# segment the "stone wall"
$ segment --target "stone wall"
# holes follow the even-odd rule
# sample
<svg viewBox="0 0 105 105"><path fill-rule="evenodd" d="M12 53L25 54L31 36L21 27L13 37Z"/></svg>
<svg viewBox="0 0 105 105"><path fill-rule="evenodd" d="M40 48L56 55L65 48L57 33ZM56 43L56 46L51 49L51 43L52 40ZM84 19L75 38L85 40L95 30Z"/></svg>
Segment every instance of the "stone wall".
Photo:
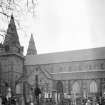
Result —
<svg viewBox="0 0 105 105"><path fill-rule="evenodd" d="M8 85L4 87L9 87L7 86L11 87L14 92L15 92L15 89L16 83L23 74L23 68L24 64L23 59L17 56L11 55L7 55L5 56L1 56L0 58L1 68L2 70L1 77L4 84L5 86L6 84Z"/></svg>
<svg viewBox="0 0 105 105"><path fill-rule="evenodd" d="M47 77L46 73L41 69L43 68L41 68L37 65L31 66L33 65L29 66L27 64L26 68L27 82L32 88L35 88L35 82L36 84L35 76L38 75L38 81L39 87L44 93L45 91L48 92L52 91L53 87L52 89L53 85L52 87L53 83L51 82L53 82L51 78ZM29 89L28 89L26 89L30 91L30 87ZM28 86L26 87L28 88Z"/></svg>
<svg viewBox="0 0 105 105"><path fill-rule="evenodd" d="M63 92L69 95L74 95L74 94L78 97L86 97L84 98L88 97L99 96L102 94L102 82L101 84L102 80L103 79L88 79L86 80L62 80L63 86ZM54 81L53 85L56 85L53 87L56 91L57 86L57 82L59 81Z"/></svg>
<svg viewBox="0 0 105 105"><path fill-rule="evenodd" d="M87 96L98 95L102 93L102 91L105 91L103 88L102 90L101 79L104 78L105 78L105 60L103 59L100 60L86 61L65 62L49 64L33 65L28 65L26 66L27 70L27 75L29 75L28 81L31 81L28 83L35 83L35 75L38 74L39 76L39 84L41 84L41 81L46 80L49 85L51 91L56 91L56 85L58 80L61 80L63 84L64 87L63 88L64 93L71 94L73 94L73 89L78 92L76 93L78 96L82 96L86 97ZM51 74L51 78L47 78L49 77L44 73L47 72L50 76ZM42 69L38 69L38 66L42 67L40 68ZM96 89L95 91L92 90ZM105 87L104 84L103 87ZM78 89L76 88L77 86L78 88ZM93 93L91 92L93 91Z"/></svg>
<svg viewBox="0 0 105 105"><path fill-rule="evenodd" d="M92 61L80 61L68 62L64 62L52 64L42 64L43 66L48 72L53 74L53 73L68 72L73 72L77 71L75 72L80 71L78 72L89 71L100 70L104 70L105 68L105 60L94 60Z"/></svg>

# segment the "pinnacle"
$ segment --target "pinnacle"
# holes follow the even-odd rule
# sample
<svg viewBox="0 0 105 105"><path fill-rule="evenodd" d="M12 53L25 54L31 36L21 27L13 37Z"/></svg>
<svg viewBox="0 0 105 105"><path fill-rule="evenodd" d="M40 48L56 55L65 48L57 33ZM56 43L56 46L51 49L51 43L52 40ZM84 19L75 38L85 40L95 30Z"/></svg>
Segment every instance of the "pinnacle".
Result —
<svg viewBox="0 0 105 105"><path fill-rule="evenodd" d="M32 33L31 36L29 43L28 50L27 51L27 55L36 55L37 53L37 51L35 45L34 39Z"/></svg>

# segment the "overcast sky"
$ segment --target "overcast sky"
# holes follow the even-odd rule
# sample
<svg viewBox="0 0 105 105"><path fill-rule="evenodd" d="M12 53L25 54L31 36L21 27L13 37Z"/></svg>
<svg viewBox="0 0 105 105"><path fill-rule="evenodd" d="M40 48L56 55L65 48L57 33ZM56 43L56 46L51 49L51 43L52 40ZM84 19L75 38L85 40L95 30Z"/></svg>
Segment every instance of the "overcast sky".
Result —
<svg viewBox="0 0 105 105"><path fill-rule="evenodd" d="M27 16L23 19L26 20L23 22L27 25L27 29L29 32L34 34L34 37L37 50L39 54L41 53L45 53L63 51L67 51L81 49L96 47L105 46L105 0L38 0L38 6L36 10L37 10L37 17L33 19L29 16ZM25 48L25 53L27 48L30 36L29 34L26 38L24 35L19 35L19 36L21 43Z"/></svg>

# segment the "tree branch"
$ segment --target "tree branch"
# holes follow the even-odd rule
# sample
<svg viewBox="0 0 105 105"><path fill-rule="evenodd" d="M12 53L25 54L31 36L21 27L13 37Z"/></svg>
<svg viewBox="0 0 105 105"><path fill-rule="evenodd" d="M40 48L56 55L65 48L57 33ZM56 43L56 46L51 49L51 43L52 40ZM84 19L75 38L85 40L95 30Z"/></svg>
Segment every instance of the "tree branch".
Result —
<svg viewBox="0 0 105 105"><path fill-rule="evenodd" d="M7 17L7 18L10 17L9 15L3 12L0 12L0 14L1 14Z"/></svg>

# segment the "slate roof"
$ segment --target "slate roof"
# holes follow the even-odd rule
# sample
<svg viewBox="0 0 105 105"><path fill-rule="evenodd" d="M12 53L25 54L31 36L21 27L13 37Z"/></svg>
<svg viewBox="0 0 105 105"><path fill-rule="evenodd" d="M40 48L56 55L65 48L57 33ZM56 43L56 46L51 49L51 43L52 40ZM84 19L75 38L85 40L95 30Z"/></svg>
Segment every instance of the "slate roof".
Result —
<svg viewBox="0 0 105 105"><path fill-rule="evenodd" d="M96 48L87 49L79 50L67 51L63 52L51 53L46 54L32 55L27 55L25 58L25 65L31 65L44 64L59 63L66 62L79 61L92 60L101 59L105 59L105 47L100 47Z"/></svg>

